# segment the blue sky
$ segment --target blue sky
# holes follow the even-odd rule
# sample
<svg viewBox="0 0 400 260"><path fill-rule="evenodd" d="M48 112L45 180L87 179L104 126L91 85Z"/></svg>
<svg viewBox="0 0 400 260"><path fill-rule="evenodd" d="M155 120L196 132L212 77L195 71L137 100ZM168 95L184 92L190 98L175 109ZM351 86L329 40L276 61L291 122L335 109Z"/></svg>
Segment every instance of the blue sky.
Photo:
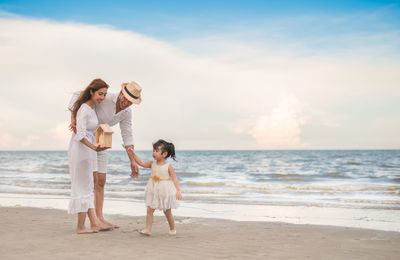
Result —
<svg viewBox="0 0 400 260"><path fill-rule="evenodd" d="M309 26L309 31L303 30L306 34L311 33L315 30L321 31L326 28L331 33L345 33L352 30L369 31L396 28L400 25L400 1L286 1L154 1L103 1L0 1L0 9L7 12L19 14L30 17L51 19L58 21L70 21L94 24L108 24L120 29L130 30L166 39L199 33L206 33L212 31L232 30L246 26L261 27L270 22L296 18L298 25L292 24L286 28L288 33L292 33L303 25ZM370 20L355 20L342 26L338 20L338 27L321 28L332 18L344 18L368 13Z"/></svg>
<svg viewBox="0 0 400 260"><path fill-rule="evenodd" d="M70 134L65 129L69 119L65 107L71 92L83 88L93 77L102 77L117 91L121 81L137 80L144 88L144 102L133 110L138 149L146 149L148 144L159 138L174 140L180 149L381 149L400 148L400 112L398 108L400 72L400 1L145 1L0 1L0 84L3 89L0 108L12 112L0 116L0 149L57 150L66 148ZM169 101L164 113L160 113L154 104ZM154 120L164 122L163 132L152 127ZM36 102L32 103L29 86L34 86ZM115 143L121 142L116 128ZM45 98L49 92L56 91L52 98ZM36 125L31 131L26 125ZM15 119L25 117L23 121Z"/></svg>
<svg viewBox="0 0 400 260"><path fill-rule="evenodd" d="M239 41L244 39L255 46L277 41L289 43L293 40L302 45L297 55L311 55L322 51L348 53L348 41L358 41L351 44L363 49L371 44L384 45L384 42L392 40L386 35L394 32L398 33L400 26L400 1L0 1L0 10L29 17L64 22L73 22L111 26L119 30L126 30L139 33L165 41L179 45L181 41L198 37L207 38L211 35ZM393 57L393 52L384 50L378 55ZM390 46L400 53L400 43L396 42ZM186 50L192 52L202 51L196 48ZM350 54L355 51L351 47ZM380 37L370 37L375 34Z"/></svg>

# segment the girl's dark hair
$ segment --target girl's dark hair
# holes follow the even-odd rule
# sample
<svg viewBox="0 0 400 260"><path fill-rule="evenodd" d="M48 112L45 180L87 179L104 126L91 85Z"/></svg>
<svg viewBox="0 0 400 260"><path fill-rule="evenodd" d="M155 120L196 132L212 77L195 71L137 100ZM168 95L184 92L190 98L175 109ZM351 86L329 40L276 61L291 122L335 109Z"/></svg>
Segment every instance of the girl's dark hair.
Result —
<svg viewBox="0 0 400 260"><path fill-rule="evenodd" d="M94 79L81 93L77 100L76 100L72 109L73 116L76 118L77 111L78 111L82 104L90 100L91 96L92 96L91 92L93 93L97 91L102 88L109 88L109 85L101 79Z"/></svg>
<svg viewBox="0 0 400 260"><path fill-rule="evenodd" d="M167 155L165 159L166 159L169 157L170 157L175 161L176 161L175 152L175 148L173 143L167 142L164 140L161 139L154 143L153 144L153 149L155 149L159 147L161 148L162 153L167 152Z"/></svg>

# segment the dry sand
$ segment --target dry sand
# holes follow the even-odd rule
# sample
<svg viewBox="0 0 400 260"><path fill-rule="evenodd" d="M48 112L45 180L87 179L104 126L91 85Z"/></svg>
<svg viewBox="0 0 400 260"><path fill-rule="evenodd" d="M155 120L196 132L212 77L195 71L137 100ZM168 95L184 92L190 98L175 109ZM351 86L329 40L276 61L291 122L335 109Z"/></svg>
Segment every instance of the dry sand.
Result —
<svg viewBox="0 0 400 260"><path fill-rule="evenodd" d="M178 235L174 237L168 237L168 225L163 217L156 217L151 237L144 237L139 235L136 230L144 226L145 217L108 216L109 220L120 225L120 229L93 234L81 235L74 234L76 216L67 215L65 211L51 209L23 208L16 207L12 208L2 207L0 211L0 219L2 228L0 234L0 259L8 259L106 259L110 260L123 259L316 259L320 260L325 259L400 259L400 233L337 227L260 222L238 222L226 220L187 218L180 217L176 218Z"/></svg>

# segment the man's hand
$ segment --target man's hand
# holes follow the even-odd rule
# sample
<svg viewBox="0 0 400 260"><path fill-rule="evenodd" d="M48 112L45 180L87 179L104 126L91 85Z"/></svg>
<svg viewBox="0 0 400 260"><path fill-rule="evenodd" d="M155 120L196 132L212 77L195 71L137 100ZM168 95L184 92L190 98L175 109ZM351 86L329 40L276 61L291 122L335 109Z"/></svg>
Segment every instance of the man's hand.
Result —
<svg viewBox="0 0 400 260"><path fill-rule="evenodd" d="M71 112L71 122L69 126L69 130L74 132L76 135L76 120L73 116Z"/></svg>
<svg viewBox="0 0 400 260"><path fill-rule="evenodd" d="M139 169L135 161L133 159L131 162L131 175L130 173L131 178L138 178L139 176Z"/></svg>

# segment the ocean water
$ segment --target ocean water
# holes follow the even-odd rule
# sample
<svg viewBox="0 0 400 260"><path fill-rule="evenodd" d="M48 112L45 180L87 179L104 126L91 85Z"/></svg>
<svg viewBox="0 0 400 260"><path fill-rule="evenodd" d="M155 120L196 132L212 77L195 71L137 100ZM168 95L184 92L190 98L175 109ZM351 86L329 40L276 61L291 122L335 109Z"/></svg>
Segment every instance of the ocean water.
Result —
<svg viewBox="0 0 400 260"><path fill-rule="evenodd" d="M272 205L363 209L400 210L400 150L380 150L330 151L177 151L177 162L169 161L173 166L179 179L185 201L214 204ZM70 180L66 151L0 151L0 193L70 196ZM140 168L140 179L133 179L129 177L130 172L129 161L124 151L109 151L109 163L105 198L124 199L134 201L142 201L145 187L150 174L149 169ZM138 155L144 160L152 160L151 151L137 151Z"/></svg>

